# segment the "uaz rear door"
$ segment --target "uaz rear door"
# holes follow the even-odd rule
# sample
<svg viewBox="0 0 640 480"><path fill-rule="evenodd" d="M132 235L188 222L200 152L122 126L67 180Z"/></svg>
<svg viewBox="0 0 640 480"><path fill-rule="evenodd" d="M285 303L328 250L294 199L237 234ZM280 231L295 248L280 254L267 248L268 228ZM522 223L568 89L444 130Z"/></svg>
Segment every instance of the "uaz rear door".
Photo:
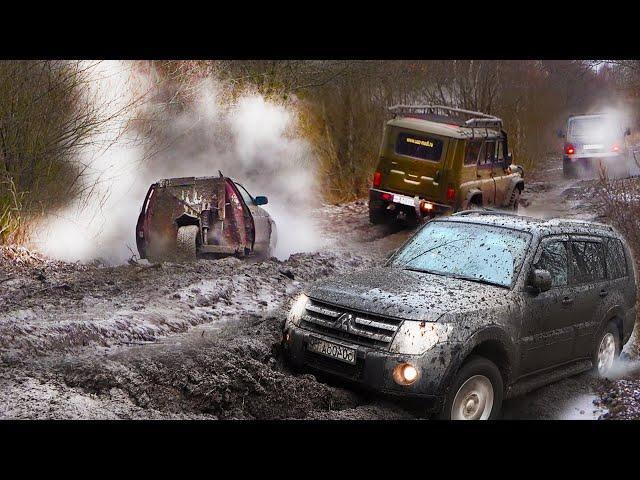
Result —
<svg viewBox="0 0 640 480"><path fill-rule="evenodd" d="M393 150L387 163L389 167L385 174L383 181L384 188L393 191L406 194L412 196L416 195L436 200L440 197L443 190L441 175L444 167L449 142L449 138L426 133L396 128L392 128L386 141L393 142Z"/></svg>

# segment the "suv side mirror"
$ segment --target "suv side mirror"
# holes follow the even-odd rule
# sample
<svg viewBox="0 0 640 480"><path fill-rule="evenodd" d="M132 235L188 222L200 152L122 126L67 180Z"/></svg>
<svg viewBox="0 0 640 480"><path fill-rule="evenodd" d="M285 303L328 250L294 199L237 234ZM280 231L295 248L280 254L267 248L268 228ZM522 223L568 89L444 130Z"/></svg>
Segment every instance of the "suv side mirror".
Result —
<svg viewBox="0 0 640 480"><path fill-rule="evenodd" d="M631 135L631 132L630 128L627 127L625 131L625 136L627 136Z"/></svg>
<svg viewBox="0 0 640 480"><path fill-rule="evenodd" d="M550 272L546 270L542 269L535 269L531 272L530 279L530 285L536 289L539 293L547 291L551 288L552 284L552 280Z"/></svg>
<svg viewBox="0 0 640 480"><path fill-rule="evenodd" d="M565 138L565 134L563 130L560 129L556 131L558 138Z"/></svg>
<svg viewBox="0 0 640 480"><path fill-rule="evenodd" d="M255 205L259 205L258 206L267 204L268 202L268 198L265 196L256 196L254 199L254 201Z"/></svg>
<svg viewBox="0 0 640 480"><path fill-rule="evenodd" d="M507 167L513 164L513 155L510 151L506 156L505 161L505 166Z"/></svg>

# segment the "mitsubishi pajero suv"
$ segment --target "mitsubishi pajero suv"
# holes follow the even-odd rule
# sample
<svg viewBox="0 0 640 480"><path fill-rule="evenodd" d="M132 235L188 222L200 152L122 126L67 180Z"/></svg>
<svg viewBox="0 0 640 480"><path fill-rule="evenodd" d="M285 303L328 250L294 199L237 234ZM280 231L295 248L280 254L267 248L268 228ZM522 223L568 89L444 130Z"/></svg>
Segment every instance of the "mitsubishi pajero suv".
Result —
<svg viewBox="0 0 640 480"><path fill-rule="evenodd" d="M492 419L498 417L503 398L520 394L565 377L592 369L603 376L609 372L616 357L631 335L636 317L636 278L631 254L624 240L610 226L571 220L546 220L480 210L463 212L427 221L383 266L340 275L309 285L293 304L284 327L283 345L287 357L296 368L333 375L387 395L413 398L443 419Z"/></svg>

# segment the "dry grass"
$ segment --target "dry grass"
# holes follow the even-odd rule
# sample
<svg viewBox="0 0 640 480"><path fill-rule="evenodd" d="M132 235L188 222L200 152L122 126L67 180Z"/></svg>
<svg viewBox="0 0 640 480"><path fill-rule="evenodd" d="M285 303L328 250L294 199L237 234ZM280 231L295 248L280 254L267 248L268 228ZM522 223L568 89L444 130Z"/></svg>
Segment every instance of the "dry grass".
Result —
<svg viewBox="0 0 640 480"><path fill-rule="evenodd" d="M23 206L22 202L25 192L18 192L12 178L6 178L0 181L0 194L4 194L0 198L0 245L6 243L21 243L25 241L27 237L27 232L25 224L25 218L23 215Z"/></svg>
<svg viewBox="0 0 640 480"><path fill-rule="evenodd" d="M636 268L636 280L640 281L637 276L640 272L640 178L614 179L608 178L605 171L601 169L599 186L596 190L598 195L600 207L600 214L625 237L632 251ZM636 350L640 350L640 338L636 337ZM636 321L636 330L640 324L640 311ZM640 296L640 282L638 295Z"/></svg>

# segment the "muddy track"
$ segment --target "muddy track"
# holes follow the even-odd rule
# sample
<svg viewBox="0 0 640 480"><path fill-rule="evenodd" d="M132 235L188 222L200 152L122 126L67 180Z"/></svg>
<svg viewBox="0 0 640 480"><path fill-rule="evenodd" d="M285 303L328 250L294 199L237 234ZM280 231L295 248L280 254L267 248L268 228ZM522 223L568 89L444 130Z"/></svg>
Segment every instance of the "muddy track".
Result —
<svg viewBox="0 0 640 480"><path fill-rule="evenodd" d="M279 348L281 326L290 301L306 282L349 270L375 265L406 240L412 231L369 225L366 201L320 207L312 214L326 235L326 244L319 252L295 254L285 261L244 262L233 258L189 263L136 264L116 267L59 263L36 256L17 263L15 253L0 250L0 418L213 418L269 419L278 418L344 419L419 418L423 413L346 387L334 381L292 371L283 363ZM603 411L591 405L597 385L587 374L550 385L505 405L505 418L535 418L592 417ZM523 197L523 213L593 218L587 182L563 181L557 159L545 166L544 178L558 178L553 182L529 179Z"/></svg>

